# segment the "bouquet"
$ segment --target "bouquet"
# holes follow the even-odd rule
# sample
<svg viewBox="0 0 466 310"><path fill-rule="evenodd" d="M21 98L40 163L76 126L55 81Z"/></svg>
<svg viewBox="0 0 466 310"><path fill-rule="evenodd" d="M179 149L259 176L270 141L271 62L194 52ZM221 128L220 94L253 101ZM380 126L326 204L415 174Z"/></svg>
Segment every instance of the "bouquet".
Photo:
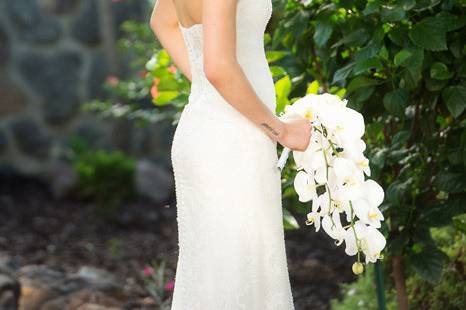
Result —
<svg viewBox="0 0 466 310"><path fill-rule="evenodd" d="M305 151L292 151L297 171L293 182L294 188L301 202L307 202L312 201L311 211L307 215L306 225L314 225L317 232L321 227L332 238L338 246L344 242L346 246L345 251L347 255L353 256L357 254L357 260L353 265L353 273L360 274L364 269L361 259L362 252L365 258L365 263L373 263L382 258L381 252L386 244L386 240L379 230L384 217L378 207L384 201L384 192L381 186L373 180L369 179L371 173L368 160L363 153L366 147L365 143L362 139L365 129L363 116L356 111L346 106L348 100L342 100L338 96L325 93L320 95L309 94L286 106L281 119L304 117L312 123L311 140ZM284 148L277 165L278 169L283 169L290 152L289 148ZM342 215L348 224L343 226L341 220Z"/></svg>

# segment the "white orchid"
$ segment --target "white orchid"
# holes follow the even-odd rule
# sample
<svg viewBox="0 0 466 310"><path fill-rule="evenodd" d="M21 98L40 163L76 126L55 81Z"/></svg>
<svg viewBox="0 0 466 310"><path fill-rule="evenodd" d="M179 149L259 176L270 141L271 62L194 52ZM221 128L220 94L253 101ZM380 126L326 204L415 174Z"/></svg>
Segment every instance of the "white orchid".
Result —
<svg viewBox="0 0 466 310"><path fill-rule="evenodd" d="M330 215L325 215L322 220L322 226L325 232L331 237L336 240L337 240L336 245L340 245L344 240L345 234L345 230L342 226L340 218L340 214L338 212L334 212Z"/></svg>
<svg viewBox="0 0 466 310"><path fill-rule="evenodd" d="M321 214L318 212L312 211L307 214L307 219L306 224L308 225L312 225L312 223L315 227L317 233L318 232L320 228L321 224Z"/></svg>
<svg viewBox="0 0 466 310"><path fill-rule="evenodd" d="M364 196L352 202L353 207L356 214L359 219L365 224L371 225L376 228L380 228L382 223L379 223L385 219L382 213L377 207L383 202L384 196L384 192L382 188L375 181L371 180L366 180L363 185Z"/></svg>
<svg viewBox="0 0 466 310"><path fill-rule="evenodd" d="M366 145L362 138L365 130L364 119L360 113L347 107L347 101L330 94L308 94L285 107L285 114L279 118L287 118L304 117L312 122L311 140L307 149L302 152L298 151L292 151L297 171L293 184L301 202L312 202L311 212L307 214L306 225L313 225L318 232L321 226L325 232L339 245L344 241L346 245L345 252L349 255L358 255L358 261L353 265L359 268L353 268L358 275L364 269L360 261L360 253L364 254L366 264L381 259L381 252L386 244L385 238L377 229L381 227L381 222L385 219L379 208L384 199L384 192L381 186L374 181L364 177L370 177L371 172L368 158L364 154ZM282 168L290 151L287 147L281 156L277 167ZM341 222L341 216L348 222L344 227Z"/></svg>
<svg viewBox="0 0 466 310"><path fill-rule="evenodd" d="M383 235L376 229L370 226L367 226L359 221L354 224L354 229L351 227L346 230L344 238L346 246L345 251L350 256L356 255L358 251L362 251L365 255L366 263L370 262L374 263L381 256L381 252L386 244L386 240ZM358 239L357 241L355 235L356 235Z"/></svg>
<svg viewBox="0 0 466 310"><path fill-rule="evenodd" d="M299 171L296 176L294 180L294 187L299 196L299 201L303 202L307 202L311 200L317 196L316 188L316 184L314 180L314 173L308 173L304 171Z"/></svg>

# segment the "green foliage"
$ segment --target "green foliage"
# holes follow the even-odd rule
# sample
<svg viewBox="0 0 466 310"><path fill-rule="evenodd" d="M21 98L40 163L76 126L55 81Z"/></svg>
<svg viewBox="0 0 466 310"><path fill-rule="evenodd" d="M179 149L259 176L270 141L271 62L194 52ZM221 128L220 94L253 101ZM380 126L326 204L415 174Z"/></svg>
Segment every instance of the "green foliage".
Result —
<svg viewBox="0 0 466 310"><path fill-rule="evenodd" d="M116 211L121 205L125 201L134 195L134 183L135 161L119 151L110 151L89 149L81 140L74 140L71 146L72 150L71 161L78 178L77 190L80 197L84 199L90 199L96 203L96 211L98 215L107 216Z"/></svg>
<svg viewBox="0 0 466 310"><path fill-rule="evenodd" d="M364 274L359 276L355 282L349 283L345 283L340 286L342 296L341 300L337 299L331 299L331 310L346 310L361 309L374 310L378 309L376 296L375 292L376 288L374 280L374 265L370 265ZM397 310L396 299L396 294L394 290L390 288L385 291L386 302L387 310Z"/></svg>
<svg viewBox="0 0 466 310"><path fill-rule="evenodd" d="M157 306L157 309L164 310L169 310L171 306L172 299L170 295L170 291L173 291L174 284L174 280L168 280L167 275L166 262L161 260L159 264L155 260L143 270L143 276L144 286L146 290L154 300Z"/></svg>
<svg viewBox="0 0 466 310"><path fill-rule="evenodd" d="M466 263L466 245L464 231L464 226L451 225L440 228L432 228L432 236L441 250L447 254L447 264L440 275L438 283L433 284L426 280L418 274L415 273L408 277L406 282L410 303L410 309L442 310L447 309L458 310L463 308L464 302L464 296L466 296L466 283L464 280L464 267ZM342 300L335 299L331 301L332 310L371 309L378 309L375 292L374 271L374 267L371 265L363 276L358 277L357 281L347 284L341 284ZM397 309L396 298L396 294L392 285L387 281L385 293L388 310ZM466 223L466 215L455 217L455 220L459 222L463 225Z"/></svg>
<svg viewBox="0 0 466 310"><path fill-rule="evenodd" d="M367 125L365 139L373 177L386 189L386 198L381 207L386 219L383 228L388 238L388 254L404 255L409 267L426 280L433 282L439 281L447 260L444 252L431 237L430 228L451 224L454 216L466 212L466 124L464 116L466 105L466 47L464 39L466 31L466 3L462 1L386 1L382 0L364 1L313 1L308 4L290 0L275 0L274 5L274 29L271 42L272 49L290 52L276 64L285 68L290 81L279 96L279 113L284 103L291 102L307 93L310 83L317 81L319 91L343 94L348 100L348 105L363 113ZM289 202L295 199L290 178L292 173L284 171L284 197ZM302 213L308 212L309 206L290 205L292 209Z"/></svg>
<svg viewBox="0 0 466 310"><path fill-rule="evenodd" d="M433 284L423 280L420 275L416 274L407 279L407 287L411 309L418 309L441 310L445 309L458 310L464 308L464 298L466 295L466 283L464 279L465 274L466 256L466 244L464 226L462 231L460 227L454 225L441 228L436 228L432 229L432 235L444 253L448 253L448 261L446 266L443 270L438 283ZM466 215L455 217L456 221L461 222L463 226L466 222Z"/></svg>
<svg viewBox="0 0 466 310"><path fill-rule="evenodd" d="M123 79L116 76L109 76L103 87L109 92L111 98L105 99L95 99L83 104L83 110L94 112L105 118L124 118L134 121L137 126L141 126L170 119L176 124L179 118L181 111L188 100L190 85L189 81L173 64L167 52L163 49L150 28L147 24L131 21L126 21L122 25L123 36L118 43L119 50L130 62L132 71L128 78Z"/></svg>

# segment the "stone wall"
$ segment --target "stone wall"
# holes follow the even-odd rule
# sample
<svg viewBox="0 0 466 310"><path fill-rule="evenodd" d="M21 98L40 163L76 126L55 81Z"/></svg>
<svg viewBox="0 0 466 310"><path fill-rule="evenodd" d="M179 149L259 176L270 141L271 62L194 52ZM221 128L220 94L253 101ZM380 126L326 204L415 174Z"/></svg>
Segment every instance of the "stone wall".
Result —
<svg viewBox="0 0 466 310"><path fill-rule="evenodd" d="M108 1L112 33L118 38L120 23L127 19L147 20L149 8L144 0L0 0L0 170L24 173L43 174L51 169L62 148L72 136L76 134L87 139L94 145L105 148L115 148L122 149L136 157L147 157L155 160L164 165L169 165L168 149L173 129L165 124L139 129L124 121L102 120L94 115L82 112L79 106L88 100L104 96L101 85L109 74L124 75L124 69L112 67L108 60L115 56L109 48L109 33L104 31L102 1ZM119 65L124 57L117 54Z"/></svg>

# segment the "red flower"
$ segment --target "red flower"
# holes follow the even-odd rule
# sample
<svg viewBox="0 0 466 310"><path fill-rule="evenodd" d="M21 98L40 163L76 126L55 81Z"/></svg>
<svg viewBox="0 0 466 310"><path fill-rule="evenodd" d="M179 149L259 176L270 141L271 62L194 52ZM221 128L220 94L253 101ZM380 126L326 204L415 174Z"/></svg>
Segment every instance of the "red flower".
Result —
<svg viewBox="0 0 466 310"><path fill-rule="evenodd" d="M160 91L159 93L157 86L160 80L157 76L155 79L154 77L154 81L153 86L152 86L150 91L153 98L155 99L160 95Z"/></svg>
<svg viewBox="0 0 466 310"><path fill-rule="evenodd" d="M174 289L175 282L173 281L175 280L170 280L166 283L165 288L165 290L169 291Z"/></svg>
<svg viewBox="0 0 466 310"><path fill-rule="evenodd" d="M171 65L171 66L167 68L168 71L174 74L177 72L177 68L175 66Z"/></svg>
<svg viewBox="0 0 466 310"><path fill-rule="evenodd" d="M151 267L145 267L143 271L144 276L152 276L154 273L155 272L153 268Z"/></svg>
<svg viewBox="0 0 466 310"><path fill-rule="evenodd" d="M119 81L118 77L111 75L107 77L106 81L109 85L114 86L116 86L119 82Z"/></svg>

